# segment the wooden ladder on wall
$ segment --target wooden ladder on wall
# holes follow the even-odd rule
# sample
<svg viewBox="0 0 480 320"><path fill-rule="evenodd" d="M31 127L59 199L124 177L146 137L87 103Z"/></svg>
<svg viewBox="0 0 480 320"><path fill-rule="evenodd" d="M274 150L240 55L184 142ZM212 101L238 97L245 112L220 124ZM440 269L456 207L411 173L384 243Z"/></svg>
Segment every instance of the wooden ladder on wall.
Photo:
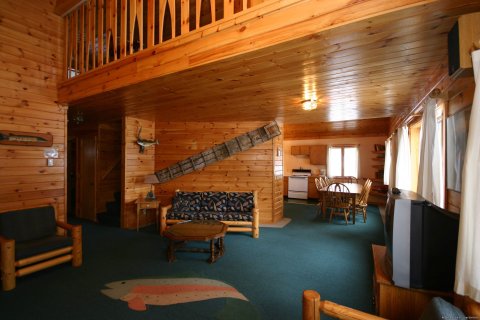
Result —
<svg viewBox="0 0 480 320"><path fill-rule="evenodd" d="M227 141L202 152L161 170L160 170L155 173L160 183L166 182L189 173L200 170L208 165L227 158L236 153L247 150L257 145L265 142L281 134L278 124L274 121L273 121L268 124Z"/></svg>

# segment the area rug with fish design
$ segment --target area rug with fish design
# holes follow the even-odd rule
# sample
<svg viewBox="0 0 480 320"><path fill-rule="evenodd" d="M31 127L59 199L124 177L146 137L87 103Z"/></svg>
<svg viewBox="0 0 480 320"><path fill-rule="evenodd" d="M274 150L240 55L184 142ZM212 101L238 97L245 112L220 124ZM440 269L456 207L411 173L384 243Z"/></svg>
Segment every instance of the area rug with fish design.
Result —
<svg viewBox="0 0 480 320"><path fill-rule="evenodd" d="M139 279L123 280L109 283L105 285L108 289L101 290L103 294L113 299L117 299L127 302L130 309L138 311L147 311L147 305L162 306L221 298L232 298L247 301L249 300L233 287L223 282L215 280L202 278L166 278L162 279Z"/></svg>

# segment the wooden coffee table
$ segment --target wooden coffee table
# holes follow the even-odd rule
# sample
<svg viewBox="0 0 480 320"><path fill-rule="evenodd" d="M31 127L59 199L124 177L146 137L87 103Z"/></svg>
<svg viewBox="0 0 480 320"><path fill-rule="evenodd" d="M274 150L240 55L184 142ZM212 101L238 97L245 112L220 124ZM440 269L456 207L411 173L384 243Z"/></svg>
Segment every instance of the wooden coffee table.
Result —
<svg viewBox="0 0 480 320"><path fill-rule="evenodd" d="M167 252L167 258L169 262L175 261L175 251L202 252L209 252L211 257L207 260L209 263L213 263L224 254L225 250L224 243L224 239L228 226L220 221L212 220L193 220L186 222L175 224L170 227L164 232L164 236L169 239L169 244ZM210 241L210 249L200 248L184 248L184 245L189 241Z"/></svg>

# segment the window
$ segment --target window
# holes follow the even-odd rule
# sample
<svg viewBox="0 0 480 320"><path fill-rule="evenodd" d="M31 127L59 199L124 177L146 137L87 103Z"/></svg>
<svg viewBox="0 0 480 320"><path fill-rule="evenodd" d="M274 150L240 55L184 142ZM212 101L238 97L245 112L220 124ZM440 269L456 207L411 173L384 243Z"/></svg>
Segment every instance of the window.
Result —
<svg viewBox="0 0 480 320"><path fill-rule="evenodd" d="M358 146L330 146L328 150L328 177L341 176L352 176L356 178L358 177Z"/></svg>

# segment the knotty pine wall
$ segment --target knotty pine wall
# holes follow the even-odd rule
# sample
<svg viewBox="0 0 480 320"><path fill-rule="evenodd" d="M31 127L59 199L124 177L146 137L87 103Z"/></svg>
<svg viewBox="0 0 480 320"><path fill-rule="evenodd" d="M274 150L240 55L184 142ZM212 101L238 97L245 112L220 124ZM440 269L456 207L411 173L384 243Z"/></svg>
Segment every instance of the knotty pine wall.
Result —
<svg viewBox="0 0 480 320"><path fill-rule="evenodd" d="M277 222L283 218L283 173L284 169L283 164L284 151L283 142L283 134L273 139L273 161L274 159L273 168L273 192L272 199L273 205L272 218L271 222ZM283 126L279 125L282 132L283 132Z"/></svg>
<svg viewBox="0 0 480 320"><path fill-rule="evenodd" d="M157 146L146 148L143 154L139 153L139 147L136 142L139 128L142 127L141 134L142 139L153 139L155 132L155 124L153 121L134 118L132 117L126 117L123 122L123 155L122 164L123 172L122 176L123 186L121 225L124 228L136 229L136 211L135 200L139 198L144 198L146 194L150 189L150 184L143 183L145 175L154 174L155 162L155 150ZM146 215L140 215L140 227L155 222L153 211Z"/></svg>
<svg viewBox="0 0 480 320"><path fill-rule="evenodd" d="M101 123L98 127L98 131L97 150L98 148L97 176L96 213L106 212L106 203L109 202L114 201L114 192L121 192L121 179L122 137L122 122L111 122L109 123Z"/></svg>
<svg viewBox="0 0 480 320"><path fill-rule="evenodd" d="M53 13L55 1L24 1L2 0L0 4L0 129L5 130L39 133L48 133L53 135L53 146L59 149L59 159L54 159L54 166L48 167L43 155L44 147L0 145L0 212L10 210L49 204L57 205L59 219L65 220L66 168L66 109L57 104L57 85L61 79L63 60L63 19Z"/></svg>
<svg viewBox="0 0 480 320"><path fill-rule="evenodd" d="M260 223L268 223L277 221L283 217L283 207L281 202L283 189L282 138L277 138L271 140L228 158L210 165L202 170L188 174L163 184L157 184L154 192L168 203L176 189L192 191L238 191L259 190ZM156 147L155 170L159 170L237 136L267 124L263 122L191 122L187 123L181 122L155 122L155 135L160 144Z"/></svg>

